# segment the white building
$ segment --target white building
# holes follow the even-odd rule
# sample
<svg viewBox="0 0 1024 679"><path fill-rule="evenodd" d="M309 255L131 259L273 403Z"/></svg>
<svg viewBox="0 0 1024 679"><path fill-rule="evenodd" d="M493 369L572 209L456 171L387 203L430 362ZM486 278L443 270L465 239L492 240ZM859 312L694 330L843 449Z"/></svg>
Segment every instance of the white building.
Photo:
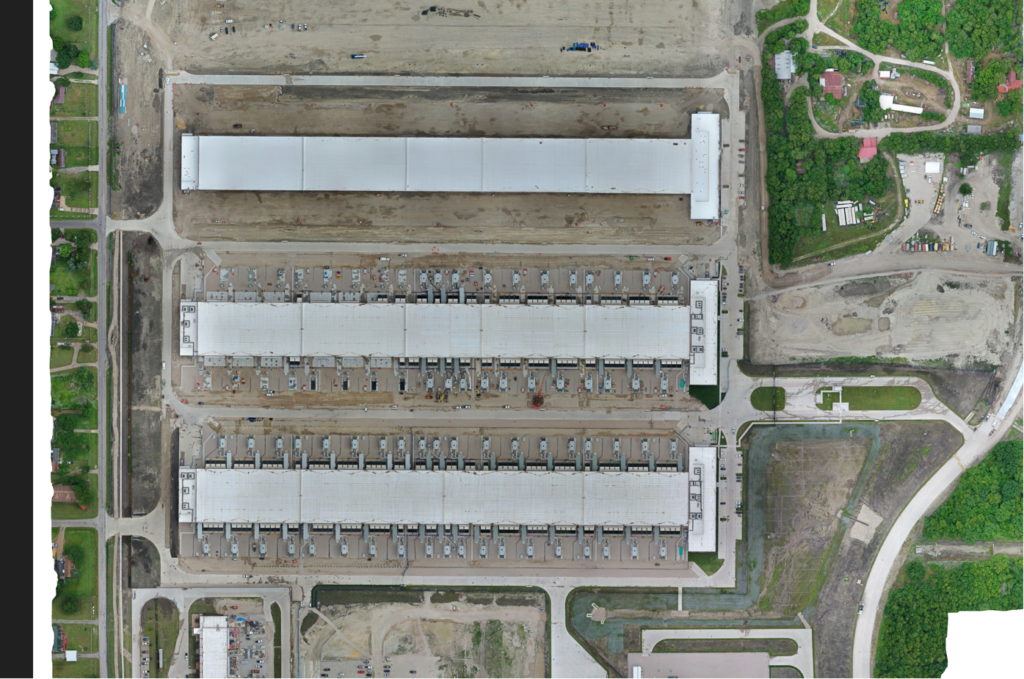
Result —
<svg viewBox="0 0 1024 679"><path fill-rule="evenodd" d="M793 76L794 71L793 60L793 56L789 49L775 55L775 71L778 80L790 80Z"/></svg>
<svg viewBox="0 0 1024 679"><path fill-rule="evenodd" d="M922 107L910 106L895 103L895 99L894 95L883 93L880 96L879 101L880 107L884 110L891 110L916 114L920 114L924 111Z"/></svg>
<svg viewBox="0 0 1024 679"><path fill-rule="evenodd" d="M717 552L717 524L716 465L717 449L713 447L690 447L689 452L689 511L688 552Z"/></svg>
<svg viewBox="0 0 1024 679"><path fill-rule="evenodd" d="M940 161L926 161L925 166L925 174L940 174L941 172L942 165Z"/></svg>
<svg viewBox="0 0 1024 679"><path fill-rule="evenodd" d="M718 305L719 281L714 279L701 279L690 282L690 385L718 385Z"/></svg>
<svg viewBox="0 0 1024 679"><path fill-rule="evenodd" d="M229 677L229 633L227 616L199 616L199 627L193 629L193 633L198 637L199 651L199 663L200 677Z"/></svg>
<svg viewBox="0 0 1024 679"><path fill-rule="evenodd" d="M720 115L700 112L691 117L692 139L561 139L495 138L199 136L182 134L181 190L262 191L340 191L574 193L692 194L691 219L718 219L719 210Z"/></svg>
<svg viewBox="0 0 1024 679"><path fill-rule="evenodd" d="M980 120L984 119L985 115L984 108L969 108L969 117L972 119L976 119Z"/></svg>

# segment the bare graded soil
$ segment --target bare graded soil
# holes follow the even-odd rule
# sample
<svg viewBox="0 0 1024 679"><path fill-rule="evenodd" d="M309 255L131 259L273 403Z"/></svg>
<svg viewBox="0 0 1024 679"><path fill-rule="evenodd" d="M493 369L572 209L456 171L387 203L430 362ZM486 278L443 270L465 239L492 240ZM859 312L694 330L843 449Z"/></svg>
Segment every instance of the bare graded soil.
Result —
<svg viewBox="0 0 1024 679"><path fill-rule="evenodd" d="M525 0L469 0L455 9L470 10L471 17L422 13L428 6L353 0L340 11L335 3L257 0L242 7L193 1L151 5L152 22L175 46L175 64L193 73L416 73L554 74L583 73L712 75L732 60L721 41L755 34L753 1L746 0L726 6L709 0L673 4L616 3L612 0L591 0L575 3L532 3ZM560 48L576 41L594 41L602 48L591 53L562 52ZM210 39L231 18L236 31ZM351 60L351 53L366 53L367 60ZM308 30L292 30L292 24L307 24Z"/></svg>
<svg viewBox="0 0 1024 679"><path fill-rule="evenodd" d="M124 247L129 254L131 321L131 432L130 451L131 477L130 481L132 514L147 514L155 508L160 498L162 473L169 461L162 451L162 421L160 407L160 375L162 355L162 248L149 233L129 232L124 235Z"/></svg>
<svg viewBox="0 0 1024 679"><path fill-rule="evenodd" d="M809 620L814 628L815 671L818 676L851 676L850 652L857 615L857 608L870 567L892 523L916 492L939 467L962 445L963 439L957 431L944 422L900 422L880 424L880 454L867 471L859 503L851 515L858 516L861 506L866 505L882 519L868 544L850 537L850 520L844 518L840 547L827 579L822 587L813 615Z"/></svg>
<svg viewBox="0 0 1024 679"><path fill-rule="evenodd" d="M1010 363L1013 342L1007 334L1008 320L1015 317L1013 286L1007 280L966 278L935 272L861 279L851 282L830 284L762 297L751 303L752 357L753 362L775 364L810 359L876 356L883 359L899 357L915 362L935 361L961 368Z"/></svg>
<svg viewBox="0 0 1024 679"><path fill-rule="evenodd" d="M131 551L130 557L131 567L129 576L131 587L136 589L155 588L160 586L160 558L159 553L155 545L147 539L133 536L130 543Z"/></svg>
<svg viewBox="0 0 1024 679"><path fill-rule="evenodd" d="M199 191L174 197L174 223L183 236L203 240L291 240L412 243L471 242L518 243L595 243L709 245L720 238L719 230L697 225L689 218L690 196L663 195L511 194L247 192ZM288 135L402 136L597 137L684 138L689 135L689 116L700 107L728 114L719 90L685 90L657 92L573 90L470 90L459 88L443 93L411 89L215 86L175 86L176 144L182 133ZM614 124L617 130L599 129Z"/></svg>
<svg viewBox="0 0 1024 679"><path fill-rule="evenodd" d="M340 597L329 591L320 597L319 610L342 631L338 635L332 626L319 619L308 626L300 641L304 675L329 662L331 666L361 658L387 656L394 671L404 674L413 669L428 676L524 677L546 675L547 626L544 594L521 592L504 602L505 594L401 591L398 595L408 595L407 600L399 602L395 592L352 592ZM349 601L328 604L326 600Z"/></svg>
<svg viewBox="0 0 1024 679"><path fill-rule="evenodd" d="M162 129L164 88L160 46L147 36L143 28L127 19L121 19L115 24L111 46L114 55L112 86L114 90L110 115L110 132L113 142L120 190L111 192L111 214L117 219L132 219L145 217L156 211L163 199ZM125 113L121 115L118 110L120 96L119 89L122 84L127 86ZM107 153L106 147L101 145L100 153Z"/></svg>

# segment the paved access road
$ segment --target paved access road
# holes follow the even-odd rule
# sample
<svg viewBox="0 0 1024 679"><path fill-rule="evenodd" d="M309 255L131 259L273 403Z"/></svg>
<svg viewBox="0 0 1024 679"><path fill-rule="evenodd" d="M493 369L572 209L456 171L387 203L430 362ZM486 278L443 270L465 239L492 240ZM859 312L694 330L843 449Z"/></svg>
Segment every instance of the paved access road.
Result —
<svg viewBox="0 0 1024 679"><path fill-rule="evenodd" d="M658 642L669 639L791 639L797 643L798 649L797 654L789 656L774 656L769 659L769 666L783 666L796 667L805 679L814 677L812 633L811 628L787 629L744 628L740 629L694 629L642 630L642 655L650 655Z"/></svg>

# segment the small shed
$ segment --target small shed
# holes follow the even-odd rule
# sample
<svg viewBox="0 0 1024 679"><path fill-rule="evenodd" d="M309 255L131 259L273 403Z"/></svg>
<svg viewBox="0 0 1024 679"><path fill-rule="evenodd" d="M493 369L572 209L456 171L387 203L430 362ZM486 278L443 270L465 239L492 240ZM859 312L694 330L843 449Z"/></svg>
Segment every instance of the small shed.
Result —
<svg viewBox="0 0 1024 679"><path fill-rule="evenodd" d="M967 125L967 133L973 135L978 135L982 134L982 127L979 125Z"/></svg>
<svg viewBox="0 0 1024 679"><path fill-rule="evenodd" d="M997 254L998 245L997 241L989 240L986 246L986 251L987 255L992 256L996 256Z"/></svg>
<svg viewBox="0 0 1024 679"><path fill-rule="evenodd" d="M73 650L65 650L66 658L66 662L77 662L77 651Z"/></svg>
<svg viewBox="0 0 1024 679"><path fill-rule="evenodd" d="M969 110L969 117L973 119L984 119L985 113L984 108L978 108L970 107Z"/></svg>

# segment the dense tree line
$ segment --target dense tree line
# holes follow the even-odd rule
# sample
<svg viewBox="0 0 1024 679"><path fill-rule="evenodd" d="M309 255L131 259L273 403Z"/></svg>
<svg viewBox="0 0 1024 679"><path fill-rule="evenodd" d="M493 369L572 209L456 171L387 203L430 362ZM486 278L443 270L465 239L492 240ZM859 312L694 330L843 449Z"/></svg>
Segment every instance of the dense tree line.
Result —
<svg viewBox="0 0 1024 679"><path fill-rule="evenodd" d="M960 154L960 166L976 164L977 157L982 154L1012 151L1020 146L1016 131L1009 130L1000 134L978 135L955 135L936 132L918 132L906 134L898 133L890 135L879 141L879 150L901 154L913 154L929 152L948 154Z"/></svg>
<svg viewBox="0 0 1024 679"><path fill-rule="evenodd" d="M993 99L998 95L997 86L1006 82L1006 77L1013 65L1009 59L993 59L983 68L976 71L974 82L971 85L971 95L974 100L987 101Z"/></svg>
<svg viewBox="0 0 1024 679"><path fill-rule="evenodd" d="M998 444L981 463L965 472L954 492L935 513L925 519L924 538L929 540L950 539L974 542L981 540L1020 540L1022 536L1022 485L1024 481L1022 458L1024 447L1020 441L1005 441Z"/></svg>
<svg viewBox="0 0 1024 679"><path fill-rule="evenodd" d="M875 54L883 54L890 44L911 61L918 61L936 56L940 51L945 38L940 29L943 22L941 0L903 0L898 7L900 24L894 24L881 20L881 12L876 0L857 0L857 16L853 29L858 45Z"/></svg>
<svg viewBox="0 0 1024 679"><path fill-rule="evenodd" d="M845 57L826 56L821 54L809 53L796 54L794 58L798 76L806 72L812 96L816 99L820 99L823 95L823 89L818 80L825 71L830 68L848 76L858 75L873 68L873 61L859 52L849 51ZM796 43L800 39L796 38L790 44Z"/></svg>
<svg viewBox="0 0 1024 679"><path fill-rule="evenodd" d="M869 196L878 197L884 194L888 183L885 160L879 155L866 164L860 164L856 156L861 140L851 137L836 139L815 139L808 109L809 90L802 86L791 93L788 107L784 106L782 91L773 71L766 66L770 55L784 49L784 34L792 25L774 32L766 38L766 43L774 46L763 53L762 94L765 115L767 164L766 173L766 186L770 199L768 210L769 226L769 260L784 266L791 264L798 239L803 233L820 231L820 225L812 223L805 225L796 224L795 215L796 208L806 205L819 208L825 203L842 199L860 200Z"/></svg>
<svg viewBox="0 0 1024 679"><path fill-rule="evenodd" d="M1021 57L1021 46L1020 29L1022 21L1022 12L1020 0L958 0L946 17L946 34L952 55L959 59L971 57L978 61L993 50L1007 50Z"/></svg>
<svg viewBox="0 0 1024 679"><path fill-rule="evenodd" d="M911 562L905 569L906 583L892 591L885 606L878 642L874 672L875 677L940 677L947 667L947 659L945 651L948 614L961 611L1013 610L1022 608L1024 563L1021 558L998 555L988 561L964 563L949 570L936 566L926 569L918 562Z"/></svg>
<svg viewBox="0 0 1024 679"><path fill-rule="evenodd" d="M880 93L874 80L871 80L864 83L859 94L862 102L864 106L862 110L862 116L865 121L875 123L879 122L883 119L885 114L880 105Z"/></svg>
<svg viewBox="0 0 1024 679"><path fill-rule="evenodd" d="M1021 111L1024 100L1024 90L1020 89L1016 89L1011 91L999 100L997 104L997 110L1000 116L1008 116Z"/></svg>

